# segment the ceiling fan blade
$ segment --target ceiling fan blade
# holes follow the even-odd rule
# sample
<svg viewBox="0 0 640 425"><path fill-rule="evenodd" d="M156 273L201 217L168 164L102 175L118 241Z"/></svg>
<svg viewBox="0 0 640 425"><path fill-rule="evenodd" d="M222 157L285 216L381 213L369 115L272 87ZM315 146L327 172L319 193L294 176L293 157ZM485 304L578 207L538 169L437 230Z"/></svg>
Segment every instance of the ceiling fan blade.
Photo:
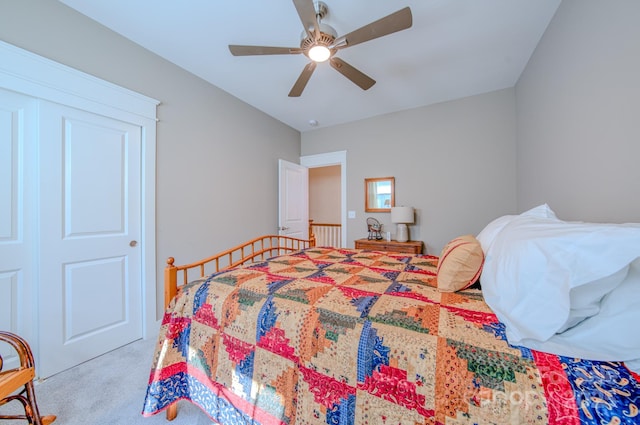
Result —
<svg viewBox="0 0 640 425"><path fill-rule="evenodd" d="M315 70L317 63L312 61L307 64L298 78L288 95L290 97L299 97L302 93L314 70Z"/></svg>
<svg viewBox="0 0 640 425"><path fill-rule="evenodd" d="M233 56L237 56L260 55L267 55L290 54L299 54L303 52L303 50L299 48L276 47L262 46L229 45L229 49Z"/></svg>
<svg viewBox="0 0 640 425"><path fill-rule="evenodd" d="M319 30L318 23L316 17L316 10L314 5L313 0L292 0L295 6L302 23L309 37L316 38L319 34ZM312 27L315 31L310 31Z"/></svg>
<svg viewBox="0 0 640 425"><path fill-rule="evenodd" d="M339 58L333 56L330 60L331 66L350 80L364 90L366 90L373 86L376 82L376 81Z"/></svg>
<svg viewBox="0 0 640 425"><path fill-rule="evenodd" d="M355 45L399 31L412 27L412 14L409 6L400 10L338 38L333 44L337 48L343 48Z"/></svg>

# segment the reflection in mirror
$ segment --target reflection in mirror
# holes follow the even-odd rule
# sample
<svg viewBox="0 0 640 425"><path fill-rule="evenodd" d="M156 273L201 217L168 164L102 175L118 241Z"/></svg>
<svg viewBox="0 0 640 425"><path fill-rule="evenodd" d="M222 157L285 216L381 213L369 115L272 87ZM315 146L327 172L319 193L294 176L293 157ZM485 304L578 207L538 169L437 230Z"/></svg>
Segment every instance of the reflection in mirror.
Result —
<svg viewBox="0 0 640 425"><path fill-rule="evenodd" d="M395 206L394 177L384 177L380 178L365 178L365 212L390 212L391 207Z"/></svg>

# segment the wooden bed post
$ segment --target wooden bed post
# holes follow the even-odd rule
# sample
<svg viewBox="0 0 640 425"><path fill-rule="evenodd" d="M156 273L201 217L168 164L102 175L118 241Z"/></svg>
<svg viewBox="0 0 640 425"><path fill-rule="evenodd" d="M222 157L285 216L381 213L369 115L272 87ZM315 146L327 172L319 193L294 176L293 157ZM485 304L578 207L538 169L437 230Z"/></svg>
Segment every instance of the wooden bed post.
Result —
<svg viewBox="0 0 640 425"><path fill-rule="evenodd" d="M315 239L315 235L314 235L312 227L313 219L309 219L309 226L308 230L309 236L308 235L309 243L309 247L315 247L316 242Z"/></svg>
<svg viewBox="0 0 640 425"><path fill-rule="evenodd" d="M164 305L165 309L166 309L171 300L174 298L177 293L177 268L174 264L175 259L172 257L167 258L167 266L165 267L164 282Z"/></svg>
<svg viewBox="0 0 640 425"><path fill-rule="evenodd" d="M167 265L164 272L164 308L166 309L171 301L177 295L177 274L178 268L174 264L175 260L172 256L167 259ZM166 411L166 420L171 421L177 417L177 408L178 406L177 401L169 406Z"/></svg>

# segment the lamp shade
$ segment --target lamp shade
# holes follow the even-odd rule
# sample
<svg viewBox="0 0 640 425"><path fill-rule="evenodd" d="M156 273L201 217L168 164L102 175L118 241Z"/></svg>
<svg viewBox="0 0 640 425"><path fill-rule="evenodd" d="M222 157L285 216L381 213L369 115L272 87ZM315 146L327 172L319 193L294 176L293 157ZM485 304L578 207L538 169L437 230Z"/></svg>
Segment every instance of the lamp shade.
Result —
<svg viewBox="0 0 640 425"><path fill-rule="evenodd" d="M414 209L411 207L402 206L398 207L391 207L391 223L401 223L410 224L414 222Z"/></svg>

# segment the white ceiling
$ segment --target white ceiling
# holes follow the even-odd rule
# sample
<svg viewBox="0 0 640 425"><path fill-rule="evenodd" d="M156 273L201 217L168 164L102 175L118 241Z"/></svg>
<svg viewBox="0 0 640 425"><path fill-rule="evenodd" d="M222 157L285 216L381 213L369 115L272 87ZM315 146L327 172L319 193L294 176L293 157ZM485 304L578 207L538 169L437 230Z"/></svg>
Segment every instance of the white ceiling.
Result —
<svg viewBox="0 0 640 425"><path fill-rule="evenodd" d="M377 84L365 92L326 63L319 64L299 99L287 97L289 91L309 60L303 55L251 56L233 57L228 50L228 44L298 47L303 27L292 0L59 0L67 5L301 132L313 130L309 120L316 120L320 128L514 86L561 1L559 0L324 0L330 10L323 21L335 28L340 36L407 6L411 8L414 26L406 30L340 50L337 56L376 80Z"/></svg>

